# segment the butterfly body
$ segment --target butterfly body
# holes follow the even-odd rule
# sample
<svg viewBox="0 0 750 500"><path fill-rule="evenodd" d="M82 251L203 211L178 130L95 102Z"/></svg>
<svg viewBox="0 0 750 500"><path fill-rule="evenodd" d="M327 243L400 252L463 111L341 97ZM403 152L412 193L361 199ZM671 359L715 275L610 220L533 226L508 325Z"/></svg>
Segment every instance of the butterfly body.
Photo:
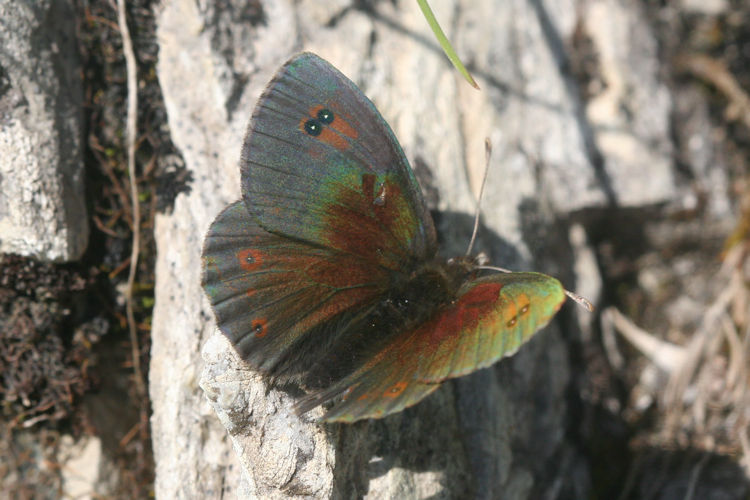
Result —
<svg viewBox="0 0 750 500"><path fill-rule="evenodd" d="M203 285L216 315L218 325L246 362L275 381L296 381L311 392L297 404L301 413L339 396L344 398L323 417L328 421L347 421L384 416L416 403L437 388L442 380L468 374L516 351L530 336L547 323L564 301L564 292L558 280L538 273L508 273L481 277L474 258L462 257L444 261L438 258L434 226L408 162L388 125L355 85L325 61L312 54L301 54L290 60L275 76L257 105L243 147L241 164L243 200L230 205L217 217L207 235L203 253Z"/></svg>

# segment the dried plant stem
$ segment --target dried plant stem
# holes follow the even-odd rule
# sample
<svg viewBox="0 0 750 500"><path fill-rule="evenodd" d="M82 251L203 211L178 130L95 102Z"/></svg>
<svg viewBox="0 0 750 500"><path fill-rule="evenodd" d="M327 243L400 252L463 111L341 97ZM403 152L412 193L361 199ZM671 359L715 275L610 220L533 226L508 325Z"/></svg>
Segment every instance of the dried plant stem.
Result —
<svg viewBox="0 0 750 500"><path fill-rule="evenodd" d="M714 332L733 297L737 292L731 282L706 311L701 324L686 347L686 355L683 363L671 373L664 392L664 399L668 406L679 405L686 388L698 369L702 358L706 357L708 342L715 337Z"/></svg>
<svg viewBox="0 0 750 500"><path fill-rule="evenodd" d="M739 433L738 431L739 440L743 454L743 458L741 463L743 464L746 474L750 477L750 440L748 437L748 430L747 421L743 418L740 422Z"/></svg>
<svg viewBox="0 0 750 500"><path fill-rule="evenodd" d="M117 0L118 23L123 42L123 52L125 57L127 74L127 91L126 140L128 171L130 186L130 194L132 209L133 236L129 272L126 291L126 309L130 338L133 362L133 368L137 391L139 397L144 397L146 393L140 362L140 351L133 309L133 290L139 255L140 239L140 210L135 168L136 129L138 101L137 90L137 66L132 42L127 24L125 0Z"/></svg>
<svg viewBox="0 0 750 500"><path fill-rule="evenodd" d="M678 369L685 361L685 348L659 339L653 334L638 327L618 310L614 307L609 307L603 312L602 317L603 322L610 324L646 356L658 367L666 373L671 373Z"/></svg>
<svg viewBox="0 0 750 500"><path fill-rule="evenodd" d="M750 96L745 92L740 84L725 65L721 61L702 55L691 55L678 58L678 64L699 78L710 83L726 96L729 102L729 119L739 119L750 129Z"/></svg>

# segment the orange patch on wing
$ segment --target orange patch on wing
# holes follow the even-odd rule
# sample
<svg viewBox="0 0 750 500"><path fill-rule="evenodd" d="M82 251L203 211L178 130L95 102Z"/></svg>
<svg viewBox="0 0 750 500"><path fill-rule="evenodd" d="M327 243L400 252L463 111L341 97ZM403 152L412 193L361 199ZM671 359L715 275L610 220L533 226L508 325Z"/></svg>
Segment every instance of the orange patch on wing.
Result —
<svg viewBox="0 0 750 500"><path fill-rule="evenodd" d="M347 121L345 116L337 112L333 112L334 116L333 121L329 124L327 126L335 130L339 133L351 139L355 139L358 138L358 131ZM310 117L317 117L319 112L327 106L319 105L310 109Z"/></svg>
<svg viewBox="0 0 750 500"><path fill-rule="evenodd" d="M525 294L521 294L518 298L518 302L521 306L519 313L519 315L523 316L524 315L530 310L530 301L529 297Z"/></svg>
<svg viewBox="0 0 750 500"><path fill-rule="evenodd" d="M263 259L263 254L259 251L255 249L244 249L239 251L238 251L236 255L241 268L246 271L255 271L262 265Z"/></svg>
<svg viewBox="0 0 750 500"><path fill-rule="evenodd" d="M261 318L252 321L252 325L251 326L256 338L263 338L267 333L267 318Z"/></svg>
<svg viewBox="0 0 750 500"><path fill-rule="evenodd" d="M317 138L326 143L332 146L338 150L343 151L349 149L350 145L346 138L334 131L329 128L332 124L328 126L325 126L320 134Z"/></svg>
<svg viewBox="0 0 750 500"><path fill-rule="evenodd" d="M405 390L408 385L406 381L400 381L395 384L386 390L383 396L387 397L392 398L398 397Z"/></svg>
<svg viewBox="0 0 750 500"><path fill-rule="evenodd" d="M349 140L357 139L359 135L356 129L349 124L344 117L333 111L333 121L330 123L322 123L318 117L318 113L322 110L327 108L322 105L318 105L309 109L308 115L301 118L298 127L302 132L307 133L306 129L306 125L311 119L316 121L322 129L319 134L310 136L328 144L340 151L345 151L351 147Z"/></svg>
<svg viewBox="0 0 750 500"><path fill-rule="evenodd" d="M514 302L508 301L506 304L505 309L503 313L504 318L508 318L505 324L509 327L514 327L517 320L518 311Z"/></svg>
<svg viewBox="0 0 750 500"><path fill-rule="evenodd" d="M334 120L329 126L341 134L351 139L357 139L359 134L355 128L351 126L348 122L338 115Z"/></svg>

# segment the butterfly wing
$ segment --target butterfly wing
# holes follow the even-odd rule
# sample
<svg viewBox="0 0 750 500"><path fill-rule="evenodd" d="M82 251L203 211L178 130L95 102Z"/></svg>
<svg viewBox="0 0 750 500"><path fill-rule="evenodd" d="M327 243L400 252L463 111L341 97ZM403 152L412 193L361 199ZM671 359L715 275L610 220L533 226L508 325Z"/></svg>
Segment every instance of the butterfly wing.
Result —
<svg viewBox="0 0 750 500"><path fill-rule="evenodd" d="M243 147L241 166L243 197L250 212L264 229L270 232L357 256L372 264L398 272L406 272L415 263L431 258L436 250L434 227L415 178L394 135L375 107L352 82L331 65L314 54L304 53L293 58L280 69L258 102Z"/></svg>
<svg viewBox="0 0 750 500"><path fill-rule="evenodd" d="M543 274L530 272L500 273L466 283L459 292L459 298L452 306L443 310L431 320L420 326L411 338L413 348L425 354L418 359L415 376L419 381L435 382L464 375L491 365L500 359L514 354L531 336L547 324L560 308L565 300L564 288L557 279Z"/></svg>
<svg viewBox="0 0 750 500"><path fill-rule="evenodd" d="M439 388L441 382L431 383L415 379L415 364L404 363L404 356L398 356L394 348L404 344L399 343L390 345L373 358L361 369L325 390L307 395L296 402L296 410L300 415L342 394L342 400L336 403L320 420L324 422L344 422L349 423L367 418L380 418L403 410L414 405ZM414 357L406 355L409 361L414 361Z"/></svg>
<svg viewBox="0 0 750 500"><path fill-rule="evenodd" d="M207 234L203 251L203 286L213 307L219 328L235 346L241 357L263 372L280 375L304 371L308 365L318 361L316 354L321 353L339 332L333 323L351 309L367 309L388 285L388 276L357 257L269 233L256 224L241 200L219 213ZM300 352L311 362L305 364Z"/></svg>
<svg viewBox="0 0 750 500"><path fill-rule="evenodd" d="M332 407L322 420L351 422L364 418L377 418L400 411L416 403L435 390L443 380L464 375L491 365L501 358L512 354L537 331L547 324L565 301L564 290L557 279L538 273L502 273L468 282L462 287L453 303L441 309L429 320L410 331L397 336L362 368L326 391L314 394L303 400L298 407L302 413L341 393L345 394L344 399Z"/></svg>

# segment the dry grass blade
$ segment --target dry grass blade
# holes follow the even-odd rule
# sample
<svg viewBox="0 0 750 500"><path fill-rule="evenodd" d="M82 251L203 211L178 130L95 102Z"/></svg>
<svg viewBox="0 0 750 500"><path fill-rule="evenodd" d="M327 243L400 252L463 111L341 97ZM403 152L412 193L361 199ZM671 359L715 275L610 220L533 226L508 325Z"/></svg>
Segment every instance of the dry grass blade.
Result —
<svg viewBox="0 0 750 500"><path fill-rule="evenodd" d="M679 368L672 373L664 393L664 400L667 406L678 405L688 385L693 378L699 367L701 359L706 355L706 350L712 343L708 341L716 338L715 330L736 292L735 287L730 285L726 288L707 310L700 326L693 336L687 347L685 360Z"/></svg>
<svg viewBox="0 0 750 500"><path fill-rule="evenodd" d="M739 441L742 449L743 455L742 463L744 467L746 473L750 478L750 440L748 437L748 426L750 423L745 419L740 423L739 436Z"/></svg>
<svg viewBox="0 0 750 500"><path fill-rule="evenodd" d="M729 107L727 111L728 118L741 120L750 129L750 97L743 89L736 79L722 62L707 56L694 54L681 57L678 61L678 65L701 79L710 83L726 96L729 101Z"/></svg>
<svg viewBox="0 0 750 500"><path fill-rule="evenodd" d="M685 348L659 339L652 334L638 327L634 324L616 308L610 307L603 312L602 321L610 324L657 366L667 373L672 373L684 363L686 354Z"/></svg>
<svg viewBox="0 0 750 500"><path fill-rule="evenodd" d="M140 351L133 309L133 289L138 262L140 242L140 211L135 166L136 130L138 104L137 89L137 66L132 42L127 23L125 0L117 0L118 23L123 41L123 52L126 60L128 99L126 123L127 158L131 200L133 213L133 237L129 272L126 293L126 308L132 353L134 374L136 381L136 387L140 397L144 397L146 393L140 362Z"/></svg>
<svg viewBox="0 0 750 500"><path fill-rule="evenodd" d="M748 361L743 348L743 344L738 333L735 325L728 314L722 315L722 327L727 341L729 354L729 364L726 375L727 377L726 383L728 389L732 390L740 387L743 381L746 377L746 366Z"/></svg>
<svg viewBox="0 0 750 500"><path fill-rule="evenodd" d="M678 346L660 339L638 327L614 308L606 309L602 316L603 329L613 328L624 336L656 366L668 374L667 385L656 388L661 409L665 417L660 442L694 446L713 453L741 454L744 470L750 475L750 443L748 439L748 425L750 421L749 366L750 356L750 327L745 320L750 317L745 261L749 255L744 245L736 245L727 253L722 270L716 275L720 292L703 312L701 321L684 346ZM697 494L696 484L705 464L703 460L693 470L689 496Z"/></svg>

